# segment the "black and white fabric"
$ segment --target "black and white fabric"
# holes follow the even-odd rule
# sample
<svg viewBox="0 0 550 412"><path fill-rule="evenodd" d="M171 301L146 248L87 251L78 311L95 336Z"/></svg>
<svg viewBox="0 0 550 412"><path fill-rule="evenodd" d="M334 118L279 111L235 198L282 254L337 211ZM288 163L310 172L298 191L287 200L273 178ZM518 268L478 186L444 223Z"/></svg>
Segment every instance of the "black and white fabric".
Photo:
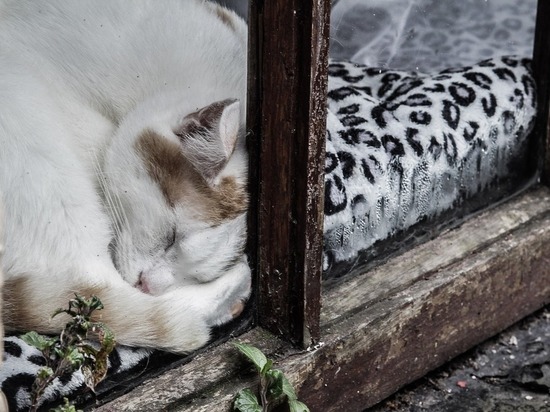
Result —
<svg viewBox="0 0 550 412"><path fill-rule="evenodd" d="M330 67L327 159L324 278L335 278L353 270L354 265L365 261L390 248L399 249L399 235L390 242L377 242L400 232L403 239L418 234L404 231L424 218L433 222L439 213L452 214L451 205L485 195L484 189L498 178L505 182L518 164L525 164L525 142L535 113L532 77L524 57L532 56L537 0L464 0L451 2L439 0L332 0L330 54L334 60ZM521 56L517 58L501 58L508 55Z"/></svg>
<svg viewBox="0 0 550 412"><path fill-rule="evenodd" d="M4 337L4 357L2 366L0 370L0 386L7 399L10 412L27 411L31 403L30 396L32 385L38 372L45 364L45 359L39 350L27 344L17 336ZM109 381L117 381L118 377L126 375L133 370L137 372L145 370L151 350L140 348L119 347L109 356ZM57 379L46 390L43 398L45 404L61 400L65 397L73 398L85 391L84 376L80 371Z"/></svg>
<svg viewBox="0 0 550 412"><path fill-rule="evenodd" d="M353 261L360 252L396 233L403 231L424 219L433 217L451 208L461 201L482 192L497 180L513 174L514 163L525 157L528 136L536 116L536 93L529 60L511 57L504 57L484 61L474 66L446 70L436 75L429 75L372 68L348 62L332 61L329 70L329 79L325 182L325 252L324 269L327 273L336 263Z"/></svg>

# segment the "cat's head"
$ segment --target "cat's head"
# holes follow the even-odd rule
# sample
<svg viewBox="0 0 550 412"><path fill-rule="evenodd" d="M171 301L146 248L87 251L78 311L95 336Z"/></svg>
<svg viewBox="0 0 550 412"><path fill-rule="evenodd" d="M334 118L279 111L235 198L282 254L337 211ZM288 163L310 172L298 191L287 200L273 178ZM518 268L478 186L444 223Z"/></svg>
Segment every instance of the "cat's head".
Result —
<svg viewBox="0 0 550 412"><path fill-rule="evenodd" d="M244 146L239 136L242 130L241 106L239 101L231 99L220 101L198 108L179 101L163 98L139 107L124 119L105 155L104 170L104 187L105 197L116 223L112 245L113 262L125 280L146 292L157 295L180 285L199 283L214 279L245 259L244 251L246 236L246 216L248 197L246 188L247 158Z"/></svg>

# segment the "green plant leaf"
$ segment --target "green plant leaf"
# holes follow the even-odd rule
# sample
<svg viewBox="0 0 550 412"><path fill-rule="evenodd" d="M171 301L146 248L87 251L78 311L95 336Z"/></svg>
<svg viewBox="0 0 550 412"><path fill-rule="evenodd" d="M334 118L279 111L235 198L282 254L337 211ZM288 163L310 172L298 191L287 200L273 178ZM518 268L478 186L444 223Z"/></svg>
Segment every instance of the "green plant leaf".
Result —
<svg viewBox="0 0 550 412"><path fill-rule="evenodd" d="M260 371L260 373L261 375L265 375L271 370L273 365L273 361L271 359L267 359L266 363L265 364Z"/></svg>
<svg viewBox="0 0 550 412"><path fill-rule="evenodd" d="M293 387L290 383L286 377L286 376L282 375L282 389L283 393L288 397L289 403L296 400L297 396Z"/></svg>
<svg viewBox="0 0 550 412"><path fill-rule="evenodd" d="M254 395L250 389L244 389L239 391L236 397L234 404L234 410L242 412L262 412L262 409L258 401L256 396Z"/></svg>
<svg viewBox="0 0 550 412"><path fill-rule="evenodd" d="M29 331L31 332L26 333L20 337L24 342L36 348L41 351L43 351L49 348L55 344L56 340L55 338L48 338L42 335L41 335L34 331Z"/></svg>
<svg viewBox="0 0 550 412"><path fill-rule="evenodd" d="M98 297L94 295L92 295L90 299L86 302L87 306L89 306L90 310L90 313L96 310L100 310L104 309L104 306Z"/></svg>
<svg viewBox="0 0 550 412"><path fill-rule="evenodd" d="M268 385L267 383L268 392L271 398L272 399L276 399L283 395L284 391L283 387L284 385L284 376L281 370L273 369L268 371L266 375L268 379Z"/></svg>
<svg viewBox="0 0 550 412"><path fill-rule="evenodd" d="M116 344L115 338L113 333L104 323L98 322L94 322L90 324L93 333L97 334L97 339L101 345L104 350L110 353L114 348Z"/></svg>
<svg viewBox="0 0 550 412"><path fill-rule="evenodd" d="M84 361L84 357L82 353L80 352L78 348L74 347L76 348L71 348L71 350L67 353L66 358L70 363L72 367L76 370L77 369L81 366Z"/></svg>
<svg viewBox="0 0 550 412"><path fill-rule="evenodd" d="M309 408L303 403L297 400L293 400L288 402L290 410L290 412L310 412Z"/></svg>
<svg viewBox="0 0 550 412"><path fill-rule="evenodd" d="M261 373L268 362L266 356L257 348L253 346L241 343L233 343L235 347L253 363Z"/></svg>
<svg viewBox="0 0 550 412"><path fill-rule="evenodd" d="M40 368L37 374L37 378L45 380L47 379L54 374L54 372L51 367L46 367L48 366Z"/></svg>

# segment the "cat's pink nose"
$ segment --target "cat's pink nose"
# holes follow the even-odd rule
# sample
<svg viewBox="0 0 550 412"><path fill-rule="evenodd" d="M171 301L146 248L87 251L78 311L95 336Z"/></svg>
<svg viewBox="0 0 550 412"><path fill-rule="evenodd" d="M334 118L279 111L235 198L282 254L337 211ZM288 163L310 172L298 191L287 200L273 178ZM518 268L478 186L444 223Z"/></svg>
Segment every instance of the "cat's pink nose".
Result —
<svg viewBox="0 0 550 412"><path fill-rule="evenodd" d="M149 288L146 281L145 280L143 274L143 272L140 272L140 274L138 280L134 286L135 287L145 293L149 294L150 292Z"/></svg>

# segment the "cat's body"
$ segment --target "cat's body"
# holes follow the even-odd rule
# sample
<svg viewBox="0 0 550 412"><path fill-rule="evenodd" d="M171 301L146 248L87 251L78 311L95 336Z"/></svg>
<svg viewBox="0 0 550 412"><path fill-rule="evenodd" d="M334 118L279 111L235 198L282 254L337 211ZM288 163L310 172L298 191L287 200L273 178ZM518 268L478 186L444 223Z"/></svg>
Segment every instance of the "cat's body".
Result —
<svg viewBox="0 0 550 412"><path fill-rule="evenodd" d="M184 353L205 344L212 326L228 321L241 310L250 290L250 272L244 255L246 196L246 155L241 136L246 88L246 26L237 16L220 7L198 0L128 1L66 0L29 1L7 0L0 3L0 185L5 211L5 254L2 264L6 277L6 326L11 329L56 332L65 320L49 320L53 310L66 304L73 292L99 295L107 309L98 314L114 331L120 343L156 347Z"/></svg>

